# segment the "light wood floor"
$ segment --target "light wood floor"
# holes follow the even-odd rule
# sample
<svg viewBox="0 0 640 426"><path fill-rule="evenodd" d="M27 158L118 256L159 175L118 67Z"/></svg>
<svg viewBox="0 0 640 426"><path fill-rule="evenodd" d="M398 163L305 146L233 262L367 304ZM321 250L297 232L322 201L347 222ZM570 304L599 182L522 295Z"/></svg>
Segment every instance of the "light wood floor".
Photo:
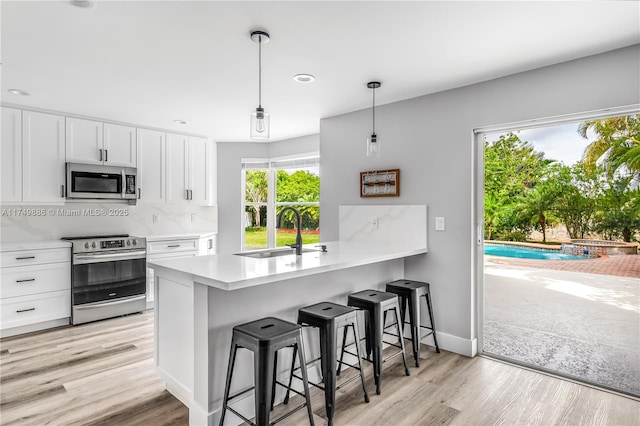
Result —
<svg viewBox="0 0 640 426"><path fill-rule="evenodd" d="M0 340L0 425L187 425L188 410L164 389L164 384L153 372L153 314L147 313ZM376 395L369 366L366 371L371 403L364 403L358 380L337 392L335 425L549 425L553 424L586 425L640 425L640 402L481 357L469 358L446 352L437 355L432 348L423 347L421 366L418 370L410 363L411 377L405 377L399 356L384 365L382 395ZM325 425L323 394L314 390L312 402L317 425ZM281 424L307 425L305 410L301 410ZM290 406L298 401L292 398Z"/></svg>

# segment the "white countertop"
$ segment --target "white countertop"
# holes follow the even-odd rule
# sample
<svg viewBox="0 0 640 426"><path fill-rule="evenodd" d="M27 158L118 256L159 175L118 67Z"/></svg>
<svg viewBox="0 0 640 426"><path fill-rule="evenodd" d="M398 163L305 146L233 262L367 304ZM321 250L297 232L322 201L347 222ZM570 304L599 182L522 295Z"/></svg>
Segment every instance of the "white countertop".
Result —
<svg viewBox="0 0 640 426"><path fill-rule="evenodd" d="M230 254L213 255L148 262L148 266L153 267L159 276L163 271L171 273L181 273L187 275L191 281L226 290L233 290L326 272L354 267L427 253L426 247L412 247L400 244L395 245L362 243L338 241L324 243L327 247L327 254L317 251L304 253L300 256L291 255L260 259ZM316 248L314 244L303 247Z"/></svg>
<svg viewBox="0 0 640 426"><path fill-rule="evenodd" d="M0 252L28 250L53 249L58 248L70 248L72 244L68 241L60 240L48 240L46 241L32 241L24 242L2 243L0 246Z"/></svg>
<svg viewBox="0 0 640 426"><path fill-rule="evenodd" d="M218 234L215 232L197 232L195 233L180 233L174 234L152 235L148 235L144 236L148 242L159 241L165 241L187 239L202 238Z"/></svg>

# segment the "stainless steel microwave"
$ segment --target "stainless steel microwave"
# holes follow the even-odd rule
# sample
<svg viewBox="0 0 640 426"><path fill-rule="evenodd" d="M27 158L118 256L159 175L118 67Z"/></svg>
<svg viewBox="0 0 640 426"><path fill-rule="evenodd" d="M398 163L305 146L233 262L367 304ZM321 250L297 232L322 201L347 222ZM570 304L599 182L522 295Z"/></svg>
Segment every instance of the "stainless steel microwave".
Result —
<svg viewBox="0 0 640 426"><path fill-rule="evenodd" d="M130 204L135 204L137 197L137 169L124 167L71 163L66 163L66 185L67 189L66 198L71 199L124 200L129 201Z"/></svg>

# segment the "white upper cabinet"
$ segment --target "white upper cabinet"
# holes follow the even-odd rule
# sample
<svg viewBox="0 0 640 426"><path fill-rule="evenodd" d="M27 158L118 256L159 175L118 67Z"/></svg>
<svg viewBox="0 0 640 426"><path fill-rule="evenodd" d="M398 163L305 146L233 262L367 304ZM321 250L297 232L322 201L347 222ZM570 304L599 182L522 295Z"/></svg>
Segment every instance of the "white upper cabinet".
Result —
<svg viewBox="0 0 640 426"><path fill-rule="evenodd" d="M187 203L201 205L213 205L210 176L213 165L211 157L212 145L206 138L189 137L182 135L167 133L167 203L180 204Z"/></svg>
<svg viewBox="0 0 640 426"><path fill-rule="evenodd" d="M189 141L189 137L182 135L167 133L167 157L166 176L167 202L174 204L187 204L190 198L188 176Z"/></svg>
<svg viewBox="0 0 640 426"><path fill-rule="evenodd" d="M71 162L89 164L99 164L130 167L136 167L136 128L82 119L66 117L66 161Z"/></svg>
<svg viewBox="0 0 640 426"><path fill-rule="evenodd" d="M22 201L26 204L57 204L64 203L65 165L65 117L56 115L27 111L22 112Z"/></svg>
<svg viewBox="0 0 640 426"><path fill-rule="evenodd" d="M165 147L166 141L164 132L144 129L137 129L137 153L138 197L140 203L164 203L166 199L165 190Z"/></svg>
<svg viewBox="0 0 640 426"><path fill-rule="evenodd" d="M104 123L104 140L105 160L104 164L109 165L131 167L136 167L137 159L137 144L136 129L132 127L114 124Z"/></svg>
<svg viewBox="0 0 640 426"><path fill-rule="evenodd" d="M212 186L211 173L213 169L212 152L212 144L207 139L190 137L189 140L188 166L188 187L190 191L190 202L194 204L205 205L210 205L214 204L212 197Z"/></svg>
<svg viewBox="0 0 640 426"><path fill-rule="evenodd" d="M0 167L1 191L0 202L5 203L22 202L22 111L15 109L2 107L1 130L1 151L0 156L1 162Z"/></svg>
<svg viewBox="0 0 640 426"><path fill-rule="evenodd" d="M90 164L103 164L104 160L103 137L103 124L102 122L66 117L66 161L70 162Z"/></svg>

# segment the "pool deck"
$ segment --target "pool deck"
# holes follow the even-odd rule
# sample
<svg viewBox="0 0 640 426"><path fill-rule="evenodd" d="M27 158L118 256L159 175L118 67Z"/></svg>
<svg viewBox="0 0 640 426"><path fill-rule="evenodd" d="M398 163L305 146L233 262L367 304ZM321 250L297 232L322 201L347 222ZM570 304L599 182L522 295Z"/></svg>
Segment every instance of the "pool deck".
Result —
<svg viewBox="0 0 640 426"><path fill-rule="evenodd" d="M485 261L490 263L504 265L568 271L616 276L627 277L640 278L640 255L625 255L605 256L593 259L579 260L551 260L533 259L513 258L485 255Z"/></svg>
<svg viewBox="0 0 640 426"><path fill-rule="evenodd" d="M514 242L510 241L490 240L485 240L484 242L485 244L496 245L514 246L518 247L533 248L554 251L560 251L562 247L561 244L554 245L538 243L526 242Z"/></svg>

